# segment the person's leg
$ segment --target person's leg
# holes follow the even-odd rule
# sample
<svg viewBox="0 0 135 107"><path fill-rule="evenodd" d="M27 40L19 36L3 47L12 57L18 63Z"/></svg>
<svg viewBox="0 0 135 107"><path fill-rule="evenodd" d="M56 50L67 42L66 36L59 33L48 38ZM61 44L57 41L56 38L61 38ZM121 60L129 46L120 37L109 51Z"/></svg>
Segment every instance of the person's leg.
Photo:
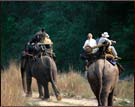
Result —
<svg viewBox="0 0 135 107"><path fill-rule="evenodd" d="M113 54L116 58L117 54L117 53L114 47L113 46L109 46L109 47L112 51Z"/></svg>
<svg viewBox="0 0 135 107"><path fill-rule="evenodd" d="M121 59L120 56L119 58L115 48L113 46L109 46L109 47L112 51L112 53L116 59Z"/></svg>

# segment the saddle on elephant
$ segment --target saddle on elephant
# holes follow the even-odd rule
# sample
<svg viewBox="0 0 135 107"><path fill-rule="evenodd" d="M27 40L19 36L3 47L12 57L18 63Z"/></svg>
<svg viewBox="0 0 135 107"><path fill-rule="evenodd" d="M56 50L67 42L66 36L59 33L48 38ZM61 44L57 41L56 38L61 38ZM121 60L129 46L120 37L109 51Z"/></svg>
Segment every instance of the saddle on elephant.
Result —
<svg viewBox="0 0 135 107"><path fill-rule="evenodd" d="M49 46L44 43L34 43L30 44L27 44L26 48L25 46L25 51L23 52L24 56L30 56L34 58L36 58L47 55L53 58L54 60L55 56L54 58L55 54L54 54L52 49L51 46Z"/></svg>

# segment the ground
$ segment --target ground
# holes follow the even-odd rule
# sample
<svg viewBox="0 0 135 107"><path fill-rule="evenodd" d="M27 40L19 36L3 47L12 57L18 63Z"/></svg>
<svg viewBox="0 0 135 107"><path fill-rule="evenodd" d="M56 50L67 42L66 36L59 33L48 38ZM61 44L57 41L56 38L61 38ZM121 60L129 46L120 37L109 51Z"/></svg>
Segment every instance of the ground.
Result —
<svg viewBox="0 0 135 107"><path fill-rule="evenodd" d="M34 92L32 97L28 98L28 99L26 104L30 106L97 106L97 102L95 98L86 99L82 98L81 99L73 98L62 98L62 100L61 101L57 101L56 97L52 96L51 95L50 100L47 101L39 99L38 97L38 93L36 93Z"/></svg>

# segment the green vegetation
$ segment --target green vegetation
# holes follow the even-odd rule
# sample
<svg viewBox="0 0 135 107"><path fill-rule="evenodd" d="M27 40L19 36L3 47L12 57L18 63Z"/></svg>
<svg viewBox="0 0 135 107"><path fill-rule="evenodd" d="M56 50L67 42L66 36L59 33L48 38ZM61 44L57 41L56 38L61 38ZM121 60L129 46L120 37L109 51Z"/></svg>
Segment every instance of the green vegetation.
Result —
<svg viewBox="0 0 135 107"><path fill-rule="evenodd" d="M19 60L20 56L25 44L29 41L40 28L44 27L46 31L50 36L54 43L54 50L56 54L57 58L57 65L59 70L66 69L70 68L68 67L72 65L74 69L78 70L82 70L83 65L81 60L80 60L79 56L82 50L82 47L86 38L87 33L90 32L94 35L94 38L99 38L102 32L107 31L110 35L112 39L117 41L117 44L115 46L118 53L123 59L120 61L126 69L125 73L126 75L133 74L133 19L134 9L133 2L126 2L128 1L122 2L114 2L116 1L110 2L84 2L80 1L76 2L45 2L47 1L41 2L36 2L38 1L32 2L33 1L25 2L10 2L1 2L0 28L1 40L1 63L5 66L7 65L10 59L15 59Z"/></svg>

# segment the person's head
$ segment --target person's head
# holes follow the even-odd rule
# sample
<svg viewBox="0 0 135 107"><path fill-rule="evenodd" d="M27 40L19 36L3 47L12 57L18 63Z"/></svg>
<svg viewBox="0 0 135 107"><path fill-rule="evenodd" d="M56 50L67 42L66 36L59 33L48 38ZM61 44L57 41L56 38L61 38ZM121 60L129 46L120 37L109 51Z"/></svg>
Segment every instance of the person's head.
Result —
<svg viewBox="0 0 135 107"><path fill-rule="evenodd" d="M103 37L108 38L109 36L108 32L105 32L100 35Z"/></svg>
<svg viewBox="0 0 135 107"><path fill-rule="evenodd" d="M89 38L87 39L92 39L93 37L92 33L88 33L87 37Z"/></svg>
<svg viewBox="0 0 135 107"><path fill-rule="evenodd" d="M45 29L43 28L42 27L41 32L45 32Z"/></svg>

